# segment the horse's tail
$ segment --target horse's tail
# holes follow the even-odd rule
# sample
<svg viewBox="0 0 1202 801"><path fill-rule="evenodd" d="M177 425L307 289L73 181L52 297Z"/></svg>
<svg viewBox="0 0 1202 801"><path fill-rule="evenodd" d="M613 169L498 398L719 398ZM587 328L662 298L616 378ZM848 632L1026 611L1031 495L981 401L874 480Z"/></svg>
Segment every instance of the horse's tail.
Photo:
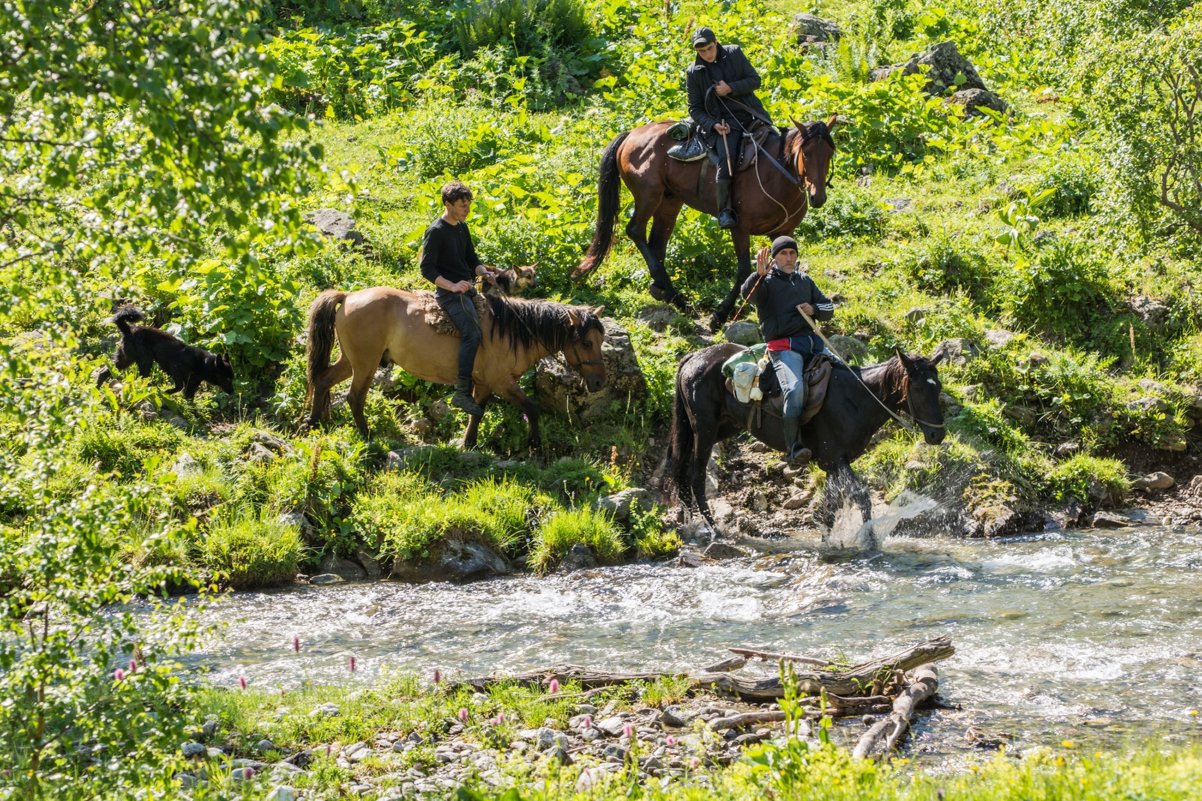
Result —
<svg viewBox="0 0 1202 801"><path fill-rule="evenodd" d="M320 374L330 366L330 356L335 339L334 320L338 308L346 298L347 292L330 289L322 292L310 306L307 327L307 376L308 380L307 399L312 399L316 380Z"/></svg>
<svg viewBox="0 0 1202 801"><path fill-rule="evenodd" d="M675 384L675 393L673 415L670 428L667 458L663 475L667 484L667 495L670 500L674 499L687 504L691 503L690 466L693 460L694 432L685 400L685 389L681 382L681 372L678 368Z"/></svg>
<svg viewBox="0 0 1202 801"><path fill-rule="evenodd" d="M608 145L602 155L598 183L598 202L597 219L593 238L585 257L575 269L572 275L577 278L586 274L599 266L612 246L614 224L619 211L620 189L620 178L617 153L619 149L631 132L627 131L616 138Z"/></svg>

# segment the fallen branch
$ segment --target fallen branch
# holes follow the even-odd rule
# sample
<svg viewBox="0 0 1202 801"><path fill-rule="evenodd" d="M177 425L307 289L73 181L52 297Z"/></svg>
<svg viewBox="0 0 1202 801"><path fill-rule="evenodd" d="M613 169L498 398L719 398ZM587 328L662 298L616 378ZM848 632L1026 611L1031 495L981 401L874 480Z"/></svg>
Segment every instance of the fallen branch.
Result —
<svg viewBox="0 0 1202 801"><path fill-rule="evenodd" d="M852 753L855 758L882 758L893 750L910 725L918 705L934 695L938 688L938 671L932 666L926 665L915 671L908 687L894 702L891 714L877 723L862 736Z"/></svg>

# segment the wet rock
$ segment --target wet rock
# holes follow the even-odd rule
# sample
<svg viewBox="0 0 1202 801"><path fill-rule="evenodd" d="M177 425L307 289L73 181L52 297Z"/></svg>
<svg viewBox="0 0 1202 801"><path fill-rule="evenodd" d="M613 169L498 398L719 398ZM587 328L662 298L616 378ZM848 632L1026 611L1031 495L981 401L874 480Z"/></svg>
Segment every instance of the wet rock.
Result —
<svg viewBox="0 0 1202 801"><path fill-rule="evenodd" d="M317 230L324 236L334 239L359 244L364 243L364 238L361 233L356 230L356 222L352 216L339 210L328 208L325 208L306 213L304 219L314 225Z"/></svg>
<svg viewBox="0 0 1202 801"><path fill-rule="evenodd" d="M541 410L561 413L566 410L570 416L586 420L598 419L613 402L636 407L647 397L647 386L628 333L614 321L607 318L602 321L605 327L605 337L602 350L607 376L606 384L599 392L589 393L579 375L568 366L562 355L542 360L535 368L535 396Z"/></svg>
<svg viewBox="0 0 1202 801"><path fill-rule="evenodd" d="M719 560L738 558L747 556L747 552L735 546L720 542L713 542L705 550L703 555L708 559Z"/></svg>
<svg viewBox="0 0 1202 801"><path fill-rule="evenodd" d="M758 324L749 321L741 320L728 325L725 330L724 335L727 341L736 344L747 346L756 345L763 341Z"/></svg>
<svg viewBox="0 0 1202 801"><path fill-rule="evenodd" d="M1130 525L1130 521L1121 515L1103 510L1095 513L1090 521L1090 525L1095 528L1105 528L1109 529L1126 527Z"/></svg>
<svg viewBox="0 0 1202 801"><path fill-rule="evenodd" d="M1133 489L1147 491L1158 491L1168 489L1175 485L1175 479L1167 473L1158 471L1140 477L1134 480L1131 485Z"/></svg>
<svg viewBox="0 0 1202 801"><path fill-rule="evenodd" d="M610 513L616 520L624 522L629 519L632 509L636 504L641 508L646 508L650 505L646 502L649 494L645 488L635 487L597 499L596 506L598 510Z"/></svg>
<svg viewBox="0 0 1202 801"><path fill-rule="evenodd" d="M564 573L593 568L599 564L594 552L590 547L581 543L575 543L571 547L561 560L556 570Z"/></svg>
<svg viewBox="0 0 1202 801"><path fill-rule="evenodd" d="M318 569L323 574L334 574L345 580L361 580L366 578L367 574L363 567L356 562L333 555L329 555L322 560Z"/></svg>
<svg viewBox="0 0 1202 801"><path fill-rule="evenodd" d="M1081 504L1077 499L1070 498L1061 506L1048 511L1045 520L1045 530L1060 530L1074 527L1081 522L1083 511Z"/></svg>
<svg viewBox="0 0 1202 801"><path fill-rule="evenodd" d="M964 106L966 116L983 116L979 109L986 108L999 113L1007 112L1007 104L999 97L989 90L977 88L968 88L957 91L944 102L947 104Z"/></svg>
<svg viewBox="0 0 1202 801"><path fill-rule="evenodd" d="M509 563L500 555L484 544L452 534L430 548L430 557L418 562L410 563L398 558L392 566L392 578L403 581L421 582L430 581L445 581L460 582L510 573Z"/></svg>
<svg viewBox="0 0 1202 801"><path fill-rule="evenodd" d="M972 532L972 536L988 538L1006 536L1042 530L1045 517L1040 513L1028 511L1017 511L1004 504L972 510L977 524Z"/></svg>
<svg viewBox="0 0 1202 801"><path fill-rule="evenodd" d="M366 550L361 548L356 550L355 559L362 567L368 579L377 579L381 577L383 572L377 560Z"/></svg>
<svg viewBox="0 0 1202 801"><path fill-rule="evenodd" d="M310 577L309 583L316 586L320 586L341 583L345 580L342 577L333 573L324 573Z"/></svg>
<svg viewBox="0 0 1202 801"><path fill-rule="evenodd" d="M836 22L818 17L812 14L804 12L793 16L793 27L796 33L798 44L807 44L817 42L838 42L841 37L841 30Z"/></svg>

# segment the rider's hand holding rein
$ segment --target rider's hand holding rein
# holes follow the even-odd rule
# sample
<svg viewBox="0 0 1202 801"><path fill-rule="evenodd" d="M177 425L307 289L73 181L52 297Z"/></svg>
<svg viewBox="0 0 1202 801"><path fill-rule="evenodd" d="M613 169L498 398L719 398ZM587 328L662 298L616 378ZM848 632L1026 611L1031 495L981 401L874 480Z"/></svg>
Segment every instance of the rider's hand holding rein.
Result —
<svg viewBox="0 0 1202 801"><path fill-rule="evenodd" d="M497 281L497 271L491 266L482 264L477 267L477 274L484 278L490 285L496 285Z"/></svg>
<svg viewBox="0 0 1202 801"><path fill-rule="evenodd" d="M719 80L714 86L716 94L723 97L732 93L733 89L725 80Z"/></svg>

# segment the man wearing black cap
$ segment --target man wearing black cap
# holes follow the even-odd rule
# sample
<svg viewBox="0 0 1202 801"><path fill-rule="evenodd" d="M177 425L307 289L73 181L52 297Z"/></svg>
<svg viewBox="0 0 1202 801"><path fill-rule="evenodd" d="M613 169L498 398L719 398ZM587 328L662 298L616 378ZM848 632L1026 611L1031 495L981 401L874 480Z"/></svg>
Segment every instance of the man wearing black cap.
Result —
<svg viewBox="0 0 1202 801"><path fill-rule="evenodd" d="M783 419L783 432L786 445L786 459L791 465L804 464L812 453L798 441L799 418L804 408L805 394L804 368L807 358L824 350L824 344L801 313L821 321L832 319L834 310L833 304L819 289L808 275L797 272L798 253L796 240L789 236L780 236L757 253L756 274L748 277L742 288L742 296L754 300L769 355L784 396Z"/></svg>
<svg viewBox="0 0 1202 801"><path fill-rule="evenodd" d="M709 145L717 151L716 192L720 228L729 229L737 224L731 201L732 160L737 158L743 133L759 123L771 125L771 120L754 92L761 84L761 78L737 45L720 46L712 29L702 26L692 34L691 41L697 57L686 73L686 87L689 113Z"/></svg>

